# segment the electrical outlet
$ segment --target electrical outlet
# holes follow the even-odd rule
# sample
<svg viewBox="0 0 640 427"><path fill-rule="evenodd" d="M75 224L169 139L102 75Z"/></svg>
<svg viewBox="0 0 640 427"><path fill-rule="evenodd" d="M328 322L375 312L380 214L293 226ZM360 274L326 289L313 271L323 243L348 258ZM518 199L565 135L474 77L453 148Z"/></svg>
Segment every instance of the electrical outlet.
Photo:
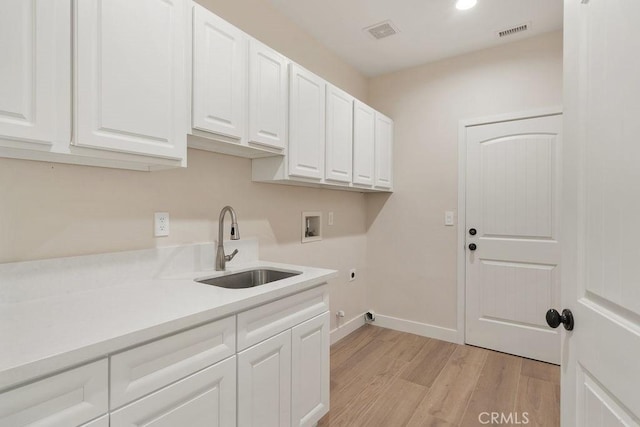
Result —
<svg viewBox="0 0 640 427"><path fill-rule="evenodd" d="M334 224L334 212L329 212L328 215L328 224L329 226L333 226Z"/></svg>
<svg viewBox="0 0 640 427"><path fill-rule="evenodd" d="M168 236L170 229L170 220L168 212L155 212L154 231L154 236L159 237Z"/></svg>
<svg viewBox="0 0 640 427"><path fill-rule="evenodd" d="M356 269L354 268L355 269L351 269L349 273L349 281L354 281L356 278Z"/></svg>

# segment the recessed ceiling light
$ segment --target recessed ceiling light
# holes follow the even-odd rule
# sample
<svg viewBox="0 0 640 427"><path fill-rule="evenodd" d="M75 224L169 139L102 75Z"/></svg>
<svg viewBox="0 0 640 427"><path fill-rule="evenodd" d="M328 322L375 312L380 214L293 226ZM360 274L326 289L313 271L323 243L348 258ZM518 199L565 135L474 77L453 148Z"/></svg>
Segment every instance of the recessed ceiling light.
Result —
<svg viewBox="0 0 640 427"><path fill-rule="evenodd" d="M469 9L473 7L477 4L477 0L457 0L456 4L456 8L459 10L465 10Z"/></svg>

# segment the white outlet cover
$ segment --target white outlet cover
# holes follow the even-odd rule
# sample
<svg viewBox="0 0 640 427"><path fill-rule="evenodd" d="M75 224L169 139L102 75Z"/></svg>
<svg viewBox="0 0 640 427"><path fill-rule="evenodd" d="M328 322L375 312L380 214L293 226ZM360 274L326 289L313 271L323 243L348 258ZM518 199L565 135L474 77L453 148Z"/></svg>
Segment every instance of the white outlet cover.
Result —
<svg viewBox="0 0 640 427"><path fill-rule="evenodd" d="M157 237L163 237L169 235L170 227L170 218L168 212L158 212L154 214L154 235Z"/></svg>
<svg viewBox="0 0 640 427"><path fill-rule="evenodd" d="M334 224L334 212L329 212L328 215L328 224L329 226L333 226Z"/></svg>
<svg viewBox="0 0 640 427"><path fill-rule="evenodd" d="M445 225L448 226L453 226L455 222L455 215L453 211L446 211L445 214Z"/></svg>

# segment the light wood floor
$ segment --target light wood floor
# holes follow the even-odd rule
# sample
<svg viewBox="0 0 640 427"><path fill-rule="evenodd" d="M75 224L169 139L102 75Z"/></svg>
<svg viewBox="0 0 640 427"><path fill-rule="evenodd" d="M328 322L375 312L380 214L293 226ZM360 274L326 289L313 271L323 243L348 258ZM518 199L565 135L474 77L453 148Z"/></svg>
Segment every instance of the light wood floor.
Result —
<svg viewBox="0 0 640 427"><path fill-rule="evenodd" d="M524 422L522 412L528 412L529 426L559 427L560 370L557 366L467 345L459 345L369 325L365 325L331 347L331 389L330 412L320 421L319 426L382 426L386 427L407 426L481 426L478 416L484 412L518 413L520 425Z"/></svg>

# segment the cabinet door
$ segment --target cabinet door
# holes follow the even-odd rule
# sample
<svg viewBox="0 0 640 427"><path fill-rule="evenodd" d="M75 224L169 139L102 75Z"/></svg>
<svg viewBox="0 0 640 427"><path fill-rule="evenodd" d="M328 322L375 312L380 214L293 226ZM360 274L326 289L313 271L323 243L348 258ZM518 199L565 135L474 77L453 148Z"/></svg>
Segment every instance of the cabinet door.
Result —
<svg viewBox="0 0 640 427"><path fill-rule="evenodd" d="M354 103L354 139L353 143L354 147L353 154L353 183L363 186L372 187L374 183L374 163L375 141L375 112L372 108L357 100Z"/></svg>
<svg viewBox="0 0 640 427"><path fill-rule="evenodd" d="M191 427L209 427L236 426L236 360L234 356L171 385L118 410L111 413L110 427L133 427L137 426L164 427L186 426Z"/></svg>
<svg viewBox="0 0 640 427"><path fill-rule="evenodd" d="M348 183L352 182L353 130L353 97L332 85L327 84L326 95L326 163L325 178L329 180Z"/></svg>
<svg viewBox="0 0 640 427"><path fill-rule="evenodd" d="M289 159L289 175L322 180L324 173L325 143L325 81L296 64L291 64L290 79L290 126L288 155Z"/></svg>
<svg viewBox="0 0 640 427"><path fill-rule="evenodd" d="M377 188L392 189L392 158L393 136L393 121L380 113L376 112L375 117L375 185Z"/></svg>
<svg viewBox="0 0 640 427"><path fill-rule="evenodd" d="M70 99L71 95L71 32L71 5L69 1L59 0L3 0L0 4L0 51L2 56L0 68L0 137L21 141L22 147L29 148L28 143L46 144L43 148L58 140L68 146L71 136Z"/></svg>
<svg viewBox="0 0 640 427"><path fill-rule="evenodd" d="M199 5L194 5L193 38L193 97L192 126L196 129L218 134L240 140L244 137L245 124L247 70L247 36L240 30Z"/></svg>
<svg viewBox="0 0 640 427"><path fill-rule="evenodd" d="M243 351L238 354L238 427L289 426L291 421L291 330L279 334Z"/></svg>
<svg viewBox="0 0 640 427"><path fill-rule="evenodd" d="M275 51L252 38L250 42L249 65L249 142L259 144L278 149L285 149L287 140L288 106L288 76L287 59Z"/></svg>
<svg viewBox="0 0 640 427"><path fill-rule="evenodd" d="M186 86L185 82L186 0L76 0L75 33L76 60L75 113L77 131L74 136L74 145L79 146L181 160L186 154Z"/></svg>
<svg viewBox="0 0 640 427"><path fill-rule="evenodd" d="M301 324L292 329L292 426L314 426L329 410L329 389L330 385L329 360L329 334L330 322L329 311Z"/></svg>

